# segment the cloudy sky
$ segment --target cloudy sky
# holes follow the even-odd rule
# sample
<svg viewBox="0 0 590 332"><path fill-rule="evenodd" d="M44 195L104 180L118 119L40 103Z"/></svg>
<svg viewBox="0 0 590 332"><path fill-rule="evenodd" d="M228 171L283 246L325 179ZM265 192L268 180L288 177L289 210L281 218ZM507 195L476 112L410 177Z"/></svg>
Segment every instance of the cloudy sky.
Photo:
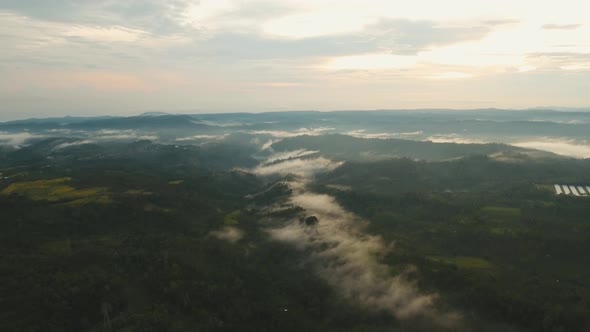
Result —
<svg viewBox="0 0 590 332"><path fill-rule="evenodd" d="M59 115L134 114L149 110L196 112L419 108L479 108L483 107L520 108L554 105L576 107L590 107L590 4L585 0L403 0L115 0L0 0L0 119Z"/></svg>

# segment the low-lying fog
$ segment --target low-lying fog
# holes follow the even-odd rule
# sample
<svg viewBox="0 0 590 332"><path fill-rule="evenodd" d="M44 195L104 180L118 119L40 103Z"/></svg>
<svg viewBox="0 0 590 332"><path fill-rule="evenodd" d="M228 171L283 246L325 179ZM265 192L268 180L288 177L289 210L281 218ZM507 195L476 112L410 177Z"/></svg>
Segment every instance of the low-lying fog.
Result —
<svg viewBox="0 0 590 332"><path fill-rule="evenodd" d="M267 231L273 239L289 244L306 253L306 261L302 263L310 266L318 275L329 283L342 297L371 310L388 312L400 319L406 319L420 317L429 319L443 326L458 324L461 319L459 314L439 311L436 307L437 294L421 292L409 276L415 271L415 267L407 266L397 274L393 274L387 265L380 263L379 258L396 248L393 243L385 243L381 237L367 234L363 229L367 222L346 210L330 195L313 193L306 187L315 173L331 170L341 164L324 158L305 158L311 151L300 150L272 155L252 171L259 175L282 174L298 174L297 179L289 182L292 192L288 204L304 208L306 216L315 216L320 220L317 225L309 226L297 219L281 222L280 226L270 227Z"/></svg>
<svg viewBox="0 0 590 332"><path fill-rule="evenodd" d="M210 142L235 142L235 135L243 135L238 139L242 144L250 140L265 150L280 140L301 136L316 136L336 133L358 138L373 139L401 139L442 143L504 143L520 147L537 149L575 158L590 158L588 135L590 128L590 113L541 110L511 111L491 110L462 111L446 110L383 111L317 112L296 112L176 115L161 113L125 118L108 117L98 118L70 118L25 120L0 124L0 146L22 147L34 140L52 137L78 138L83 144L95 141L149 140L173 144L206 144Z"/></svg>

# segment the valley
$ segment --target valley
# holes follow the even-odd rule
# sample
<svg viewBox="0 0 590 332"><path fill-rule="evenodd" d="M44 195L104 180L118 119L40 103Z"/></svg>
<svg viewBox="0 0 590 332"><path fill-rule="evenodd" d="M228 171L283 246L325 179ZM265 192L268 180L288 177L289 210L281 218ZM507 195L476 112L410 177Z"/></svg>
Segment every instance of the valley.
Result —
<svg viewBox="0 0 590 332"><path fill-rule="evenodd" d="M241 330L380 331L584 331L590 307L589 232L587 196L556 195L556 190L590 182L590 161L502 144L439 143L395 138L363 138L311 128L297 129L278 120L279 132L247 133L233 127L220 127L222 131L204 132L200 126L175 135L197 137L193 142L170 137L170 126L130 129L50 133L44 123L41 132L29 131L26 141L5 143L0 158L0 196L2 255L0 260L1 330L53 331L144 330L181 331L193 329L225 331Z"/></svg>

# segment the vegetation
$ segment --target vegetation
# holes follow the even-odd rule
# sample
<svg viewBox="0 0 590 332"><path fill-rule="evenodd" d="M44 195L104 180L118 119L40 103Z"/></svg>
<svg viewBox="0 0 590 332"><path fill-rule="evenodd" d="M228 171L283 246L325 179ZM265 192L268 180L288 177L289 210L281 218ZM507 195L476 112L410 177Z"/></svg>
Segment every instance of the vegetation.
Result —
<svg viewBox="0 0 590 332"><path fill-rule="evenodd" d="M364 139L338 134L319 136L301 136L285 139L273 144L274 149L280 151L287 151L301 149L305 149L313 151L319 151L332 158L351 161L364 161L387 160L394 158L405 158L436 161L459 158L470 155L489 155L494 154L510 156L512 158L523 158L532 151L501 144L469 144L437 143L399 139ZM538 151L533 153L551 158L552 154Z"/></svg>
<svg viewBox="0 0 590 332"><path fill-rule="evenodd" d="M17 182L11 184L0 192L0 195L8 196L9 195L18 195L26 197L32 200L41 201L45 200L52 202L63 201L69 204L77 204L100 203L104 204L111 203L111 199L106 188L95 188L77 189L67 184L72 179L68 177L46 180L39 180L27 182Z"/></svg>
<svg viewBox="0 0 590 332"><path fill-rule="evenodd" d="M323 226L324 220L287 201L294 190L288 184L295 176L261 178L244 171L260 162L252 157L264 153L242 143L215 142L198 146L166 145L147 141L94 143L57 150L65 139L53 138L0 152L0 331L435 331L588 331L590 314L590 197L557 196L551 191L553 183L590 183L590 161L553 158L528 158L519 151L503 151L510 159L474 154L481 146L452 147L429 162L402 158L373 161L351 161L332 171L318 175L308 184L312 190L333 195L342 206L369 221L364 230L380 237L393 249L379 257L395 274L409 266L416 266L415 279L421 291L438 294L442 306L461 312L465 324L446 328L422 318L406 321L346 300L305 264L307 252L271 240L267 233L269 220L302 217L302 224ZM338 151L327 146L321 156L338 156ZM450 152L462 155L455 160L446 160ZM504 146L488 146L483 149L508 149Z"/></svg>
<svg viewBox="0 0 590 332"><path fill-rule="evenodd" d="M559 196L534 182L544 179L549 182L577 178L587 182L590 169L587 161L572 161L562 168L565 162L549 161L508 164L485 158L474 158L459 161L427 164L405 160L395 160L370 164L349 164L321 177L315 189L335 195L344 206L369 220L369 231L394 244L395 248L384 260L390 265L415 264L423 275L420 282L423 288L441 292L443 297L466 312L488 320L508 322L535 331L585 331L589 325L590 300L590 224L587 217L590 213L589 198ZM337 190L338 186L349 186L348 190Z"/></svg>
<svg viewBox="0 0 590 332"><path fill-rule="evenodd" d="M302 253L293 248L270 240L260 222L259 208L284 197L289 189L285 184L268 184L248 173L212 167L196 166L194 162L155 163L164 156L170 157L165 147L146 146L131 159L124 154L100 155L93 159L80 158L72 151L66 168L58 158L39 166L34 163L19 165L12 159L0 171L9 178L0 182L0 251L0 331L291 331L388 331L405 326L388 315L368 311L342 299L312 271L299 264L304 258ZM227 241L211 235L229 225L238 229L244 235L237 241ZM192 161L200 159L185 150L174 158ZM110 204L104 204L95 198L108 193ZM65 204L87 198L84 204ZM423 325L418 324L411 330L420 331ZM117 147L124 151L128 146L121 144Z"/></svg>

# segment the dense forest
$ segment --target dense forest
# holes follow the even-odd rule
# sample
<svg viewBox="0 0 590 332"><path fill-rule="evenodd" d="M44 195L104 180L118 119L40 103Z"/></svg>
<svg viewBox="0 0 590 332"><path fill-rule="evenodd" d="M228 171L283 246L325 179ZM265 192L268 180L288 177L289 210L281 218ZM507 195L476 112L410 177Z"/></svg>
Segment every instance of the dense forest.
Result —
<svg viewBox="0 0 590 332"><path fill-rule="evenodd" d="M471 157L454 162L426 163L400 159L366 164L349 164L319 178L316 189L334 194L344 206L371 221L369 231L395 242L396 249L385 259L391 264L402 262L416 264L423 275L423 286L443 291L446 298L469 312L482 313L489 319L512 322L535 331L583 331L589 328L590 298L590 225L588 221L590 205L587 197L557 197L549 183L589 183L590 162L577 160L549 160L506 163L486 157Z"/></svg>
<svg viewBox="0 0 590 332"><path fill-rule="evenodd" d="M0 0L0 332L590 332L590 0L543 1L429 0Z"/></svg>
<svg viewBox="0 0 590 332"><path fill-rule="evenodd" d="M5 148L0 157L0 331L279 331L586 331L590 326L590 255L590 224L586 221L590 208L588 197L556 196L552 189L553 183L574 184L590 183L589 161L531 154L526 150L500 145L483 146L486 153L477 154L479 145L421 143L421 153L441 148L428 162L398 147L417 145L402 141L353 140L377 153L387 146L403 154L401 158L345 158L338 142L342 138L331 135L276 142L273 156L236 136L202 145L161 144L148 141L75 143L71 138L45 138L19 148ZM355 301L324 275L315 257L326 255L330 242L313 247L283 242L271 235L273 230L300 226L311 243L323 239L315 235L327 221L321 214L312 215L292 199L301 188L303 182L311 193L332 197L345 209L354 214L355 233L364 232L386 245L369 268L388 267L384 273L395 280L399 274L421 294L437 294L433 311L451 312L459 318L452 324L441 324L427 315L404 317ZM257 173L258 167L276 167L296 161L302 166L327 157L345 162L312 175Z"/></svg>

